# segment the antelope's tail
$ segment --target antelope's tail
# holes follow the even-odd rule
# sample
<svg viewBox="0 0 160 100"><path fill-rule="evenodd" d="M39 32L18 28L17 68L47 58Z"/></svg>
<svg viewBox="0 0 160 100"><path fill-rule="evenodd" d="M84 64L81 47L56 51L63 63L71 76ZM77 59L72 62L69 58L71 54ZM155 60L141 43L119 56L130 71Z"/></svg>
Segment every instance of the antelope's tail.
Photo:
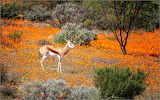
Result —
<svg viewBox="0 0 160 100"><path fill-rule="evenodd" d="M39 54L42 54L42 50L43 46L39 49Z"/></svg>

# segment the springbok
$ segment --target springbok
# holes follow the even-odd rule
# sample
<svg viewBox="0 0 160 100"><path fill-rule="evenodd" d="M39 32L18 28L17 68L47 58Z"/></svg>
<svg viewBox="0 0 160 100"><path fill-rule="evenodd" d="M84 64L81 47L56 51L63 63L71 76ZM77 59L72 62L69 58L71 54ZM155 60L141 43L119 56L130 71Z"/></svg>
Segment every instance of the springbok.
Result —
<svg viewBox="0 0 160 100"><path fill-rule="evenodd" d="M50 45L46 45L42 46L39 50L42 55L43 55L41 60L40 61L41 65L43 70L45 70L43 66L43 63L42 63L46 58L46 57L50 55L51 56L59 58L58 59L58 72L61 72L61 58L65 55L67 54L70 49L70 48L74 48L75 46L69 41L71 40L64 40L67 42L65 46L66 47L58 47Z"/></svg>

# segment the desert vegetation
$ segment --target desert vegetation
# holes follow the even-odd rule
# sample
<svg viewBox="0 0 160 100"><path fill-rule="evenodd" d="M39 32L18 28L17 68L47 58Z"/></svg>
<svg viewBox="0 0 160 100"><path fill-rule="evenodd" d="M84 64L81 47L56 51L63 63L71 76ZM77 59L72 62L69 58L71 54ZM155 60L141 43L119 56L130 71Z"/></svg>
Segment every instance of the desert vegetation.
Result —
<svg viewBox="0 0 160 100"><path fill-rule="evenodd" d="M80 100L84 99L87 100L110 99L159 99L159 61L159 36L160 38L159 29L159 2L153 1L94 1L83 0L85 1L38 1L34 2L28 1L1 1L1 13L2 19L0 19L1 30L0 33L0 57L1 55L0 64L1 78L0 91L1 99L16 99L55 100L66 99L75 100L73 99ZM46 72L41 67L40 62L41 56L39 52L39 48L44 45L47 44L58 46L65 46L65 39L70 39L75 46L67 55L63 57L61 62L62 66L62 72L57 72L57 58L49 57L43 62Z"/></svg>

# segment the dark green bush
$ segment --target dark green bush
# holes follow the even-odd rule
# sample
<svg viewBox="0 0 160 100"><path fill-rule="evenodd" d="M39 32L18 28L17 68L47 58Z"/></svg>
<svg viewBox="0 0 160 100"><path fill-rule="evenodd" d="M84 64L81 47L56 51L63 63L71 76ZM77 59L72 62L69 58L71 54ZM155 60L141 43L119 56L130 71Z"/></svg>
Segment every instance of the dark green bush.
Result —
<svg viewBox="0 0 160 100"><path fill-rule="evenodd" d="M115 98L131 99L135 97L136 95L140 95L146 88L146 85L143 80L148 76L142 72L144 71L139 70L135 72L131 72L129 68L121 69L123 68L113 67L115 68L105 67L105 68L99 69L95 71L96 75L95 76L95 86L100 89L101 95L101 97L105 99L110 98L114 99Z"/></svg>
<svg viewBox="0 0 160 100"><path fill-rule="evenodd" d="M4 99L13 98L14 98L18 97L17 92L18 94L18 89L17 85L21 82L20 77L19 79L18 75L12 73L8 73L8 67L1 63L0 64L0 78L1 76L0 80L1 78L0 83L1 81L0 88L0 99L6 98Z"/></svg>
<svg viewBox="0 0 160 100"><path fill-rule="evenodd" d="M32 21L39 20L40 21L44 21L48 19L51 19L51 12L50 12L46 9L48 8L41 5L36 5L38 6L34 6L29 9L25 10L24 13L24 18Z"/></svg>
<svg viewBox="0 0 160 100"><path fill-rule="evenodd" d="M8 79L7 72L8 74L8 70L6 66L2 63L0 63L0 75L1 79L0 77L1 85L5 83L5 81L6 83Z"/></svg>
<svg viewBox="0 0 160 100"><path fill-rule="evenodd" d="M19 5L14 2L12 3L7 3L1 4L1 15L2 19L16 18L14 17L18 16L19 12L18 11L20 7L20 5Z"/></svg>
<svg viewBox="0 0 160 100"><path fill-rule="evenodd" d="M66 41L63 39L73 40L71 41L75 44L82 45L87 45L92 41L95 39L96 33L93 31L87 30L89 29L84 28L80 25L78 25L74 23L66 23L62 28L59 34L57 34L57 35L54 39L54 41L59 43L63 43Z"/></svg>
<svg viewBox="0 0 160 100"><path fill-rule="evenodd" d="M18 15L22 14L22 13L27 6L26 4L20 4L15 2L17 1L10 3L8 3L0 4L1 8L1 18L3 19L7 19L14 18L12 19L20 18L20 16Z"/></svg>
<svg viewBox="0 0 160 100"><path fill-rule="evenodd" d="M84 24L87 29L91 29L95 28L102 29L106 30L107 28L106 23L105 25L106 21L105 16L106 16L104 12L103 11L102 6L103 2L104 4L105 2L97 0L92 1L88 0L85 0L83 3L83 16L81 13L81 20L83 24L84 22Z"/></svg>

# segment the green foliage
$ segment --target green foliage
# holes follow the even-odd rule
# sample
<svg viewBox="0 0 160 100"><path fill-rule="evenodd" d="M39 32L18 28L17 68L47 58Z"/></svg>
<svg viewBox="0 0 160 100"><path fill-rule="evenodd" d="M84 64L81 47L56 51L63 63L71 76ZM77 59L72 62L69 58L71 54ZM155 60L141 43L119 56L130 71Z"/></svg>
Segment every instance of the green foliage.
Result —
<svg viewBox="0 0 160 100"><path fill-rule="evenodd" d="M90 29L90 25L91 26L94 24L93 20L90 19L86 19L84 22L84 26L89 29Z"/></svg>
<svg viewBox="0 0 160 100"><path fill-rule="evenodd" d="M88 0L84 0L83 3L83 11L84 9L83 14L81 17L81 20L84 24L86 28L91 29L92 29L92 27L105 30L108 29L108 25L106 25L106 21L104 17L106 14L103 9L104 4L102 7L102 4L106 2L107 1L103 1L95 0L96 1ZM106 9L108 9L107 7Z"/></svg>
<svg viewBox="0 0 160 100"><path fill-rule="evenodd" d="M100 2L102 1L96 0L92 1L94 0L85 0L83 1L84 5L84 6L94 8L100 8L101 7L101 3Z"/></svg>
<svg viewBox="0 0 160 100"><path fill-rule="evenodd" d="M16 85L17 85L21 82L19 77L18 76L18 75L10 73L8 73L8 67L1 63L0 64L0 76L1 78L0 83L1 81L0 88L0 95L1 95L0 99L4 98L8 99L6 98L15 98L19 95L17 95L18 91L17 89L18 89Z"/></svg>
<svg viewBox="0 0 160 100"><path fill-rule="evenodd" d="M14 3L7 3L1 4L1 15L2 19L5 19L14 18L18 17L19 13L19 8L20 10L21 6L20 4L16 4L16 2L12 2Z"/></svg>
<svg viewBox="0 0 160 100"><path fill-rule="evenodd" d="M78 22L79 18L79 16L81 16L78 11L79 11L80 6L76 4L70 3L61 3L63 4L58 4L55 8L53 14L53 18L57 19L60 25L57 26L61 27L67 23L70 22L74 23L72 22Z"/></svg>
<svg viewBox="0 0 160 100"><path fill-rule="evenodd" d="M157 2L153 1L146 1L148 2L140 1L115 1L111 2L104 2L102 5L103 10L103 14L107 14L104 17L106 24L110 29L117 30L130 31L132 29L140 29L142 28L148 30L156 28L157 22L159 22L159 4Z"/></svg>
<svg viewBox="0 0 160 100"><path fill-rule="evenodd" d="M1 73L0 74L1 79L0 82L1 80L1 85L7 81L8 77L7 75L8 71L7 67L2 63L0 63L0 69Z"/></svg>
<svg viewBox="0 0 160 100"><path fill-rule="evenodd" d="M148 2L140 1L103 1L103 2L96 0L97 1L85 0L83 2L83 7L84 11L82 17L81 15L81 19L83 23L85 22L86 24L86 18L88 21L88 19L93 21L93 25L100 29L105 29L103 30L109 29L118 30L129 31L132 29L144 29L153 31L154 28L159 28L159 15L160 15L158 7L159 7L159 3L155 1L146 1ZM88 29L88 26L87 27Z"/></svg>
<svg viewBox="0 0 160 100"><path fill-rule="evenodd" d="M99 98L99 93L98 89L97 89L94 87L88 87L80 86L76 86L73 88L74 94L73 98L76 100L98 100Z"/></svg>
<svg viewBox="0 0 160 100"><path fill-rule="evenodd" d="M85 28L81 28L83 27L81 25L77 25L74 23L66 23L62 28L60 33L58 34L57 35L54 40L54 41L59 43L63 43L66 41L63 39L73 40L71 41L75 44L84 45L88 45L91 41L95 39L96 33L94 31L90 31Z"/></svg>
<svg viewBox="0 0 160 100"><path fill-rule="evenodd" d="M34 100L32 99L36 100L40 100L45 99L45 100L56 99L60 97L58 96L63 96L63 98L68 98L70 96L71 90L70 92L70 87L68 86L64 83L66 81L62 80L48 80L47 82L45 81L41 82L37 81L35 81L32 83L30 83L24 86L25 92L26 92L25 99Z"/></svg>
<svg viewBox="0 0 160 100"><path fill-rule="evenodd" d="M20 16L24 10L28 7L28 5L24 3L25 4L16 3L16 1L11 2L13 3L2 3L0 4L1 10L1 18L4 19L8 19L13 18L11 19L22 18Z"/></svg>
<svg viewBox="0 0 160 100"><path fill-rule="evenodd" d="M141 6L141 11L140 9L139 14L135 20L135 23L137 24L135 24L137 29L142 28L148 31L152 31L156 28L159 28L160 15L159 6L160 3L159 3L155 1L146 1L148 2L144 2L142 8Z"/></svg>
<svg viewBox="0 0 160 100"><path fill-rule="evenodd" d="M21 39L21 34L22 36L23 32L19 32L15 31L13 33L8 35L8 37L14 40L15 42L17 39Z"/></svg>
<svg viewBox="0 0 160 100"><path fill-rule="evenodd" d="M91 100L90 98L94 98L92 100L98 100L95 98L98 98L98 90L96 88L92 87L77 86L74 88L73 88L66 84L64 80L57 80L53 79L55 80L49 80L41 82L37 81L35 81L24 86L24 88L26 95L25 93L25 98L23 99L28 100L49 100L66 99L71 100L75 99L76 100L80 100L84 99L87 100Z"/></svg>
<svg viewBox="0 0 160 100"><path fill-rule="evenodd" d="M100 88L101 96L103 98L108 99L106 98L111 98L113 99L119 97L117 98L122 98L131 99L137 95L139 95L146 89L146 85L143 80L145 79L147 75L145 74L140 70L139 70L136 72L131 72L129 68L123 69L116 67L112 68L108 67L104 67L106 68L99 69L95 71L96 75L95 76L95 84L97 88Z"/></svg>
<svg viewBox="0 0 160 100"><path fill-rule="evenodd" d="M39 20L40 21L44 21L48 19L51 19L51 12L50 12L46 9L48 8L41 5L37 5L39 6L34 6L29 9L25 10L24 13L24 18L32 21Z"/></svg>

